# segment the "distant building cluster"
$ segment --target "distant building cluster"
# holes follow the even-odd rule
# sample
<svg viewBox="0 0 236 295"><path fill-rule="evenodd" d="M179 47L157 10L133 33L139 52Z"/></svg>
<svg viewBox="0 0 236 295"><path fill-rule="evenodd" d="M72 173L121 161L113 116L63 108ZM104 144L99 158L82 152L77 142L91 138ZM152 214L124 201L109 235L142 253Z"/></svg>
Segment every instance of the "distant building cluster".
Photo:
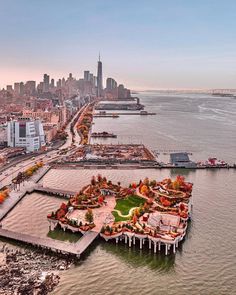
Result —
<svg viewBox="0 0 236 295"><path fill-rule="evenodd" d="M107 78L106 82L105 97L108 99L127 99L131 98L131 94L130 90L124 87L124 85L120 84L121 85L117 85L117 82L112 78Z"/></svg>
<svg viewBox="0 0 236 295"><path fill-rule="evenodd" d="M99 59L97 65L97 76L88 70L85 70L82 78L76 79L71 72L67 78L60 78L57 81L46 73L42 76L42 81L38 83L32 80L25 82L20 81L16 82L12 85L7 85L5 89L0 90L0 150L7 147L16 148L25 148L28 152L36 151L51 143L62 132L69 121L81 106L95 98L101 99L103 98L113 100L130 98L130 90L125 88L123 85L118 85L116 81L112 78L107 78L106 85L104 89L102 64L99 54Z"/></svg>

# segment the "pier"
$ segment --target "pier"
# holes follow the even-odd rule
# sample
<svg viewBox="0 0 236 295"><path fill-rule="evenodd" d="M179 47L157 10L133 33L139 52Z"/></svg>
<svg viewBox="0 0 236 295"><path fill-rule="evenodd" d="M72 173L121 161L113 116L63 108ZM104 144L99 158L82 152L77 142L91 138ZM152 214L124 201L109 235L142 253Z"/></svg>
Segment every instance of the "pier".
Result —
<svg viewBox="0 0 236 295"><path fill-rule="evenodd" d="M63 253L72 254L79 256L81 252L78 252L77 248L71 244L57 240L50 239L37 237L22 233L19 233L11 231L4 229L0 229L0 236L6 238L20 242L21 242L35 246L53 250L54 251Z"/></svg>
<svg viewBox="0 0 236 295"><path fill-rule="evenodd" d="M40 185L37 185L32 189L37 192L44 193L51 195L62 197L68 198L69 199L70 197L75 195L76 193L75 191L65 190L52 188L46 187L44 187Z"/></svg>
<svg viewBox="0 0 236 295"><path fill-rule="evenodd" d="M63 254L70 254L75 255L79 258L80 256L89 246L96 238L99 234L99 232L90 231L85 233L78 242L74 243L65 242L57 240L46 238L42 238L22 233L15 232L5 229L0 228L0 236L9 239L19 242L21 242L32 245L38 247L49 249L55 252L59 252Z"/></svg>
<svg viewBox="0 0 236 295"><path fill-rule="evenodd" d="M107 117L117 117L125 115L136 115L143 116L152 115L156 115L156 113L152 112L140 111L142 112L129 112L121 113L123 112L107 113L103 114L103 113L101 114L97 113L93 115L95 118L104 117L102 118Z"/></svg>

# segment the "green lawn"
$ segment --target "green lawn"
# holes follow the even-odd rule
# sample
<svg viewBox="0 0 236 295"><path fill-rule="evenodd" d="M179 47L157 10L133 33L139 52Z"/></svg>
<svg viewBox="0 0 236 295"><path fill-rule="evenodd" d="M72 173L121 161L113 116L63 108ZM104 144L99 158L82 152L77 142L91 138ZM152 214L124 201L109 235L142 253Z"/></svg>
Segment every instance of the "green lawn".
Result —
<svg viewBox="0 0 236 295"><path fill-rule="evenodd" d="M119 216L117 212L116 211L112 211L112 213L115 218L115 222L124 221L131 219L128 217L123 217Z"/></svg>
<svg viewBox="0 0 236 295"><path fill-rule="evenodd" d="M117 201L115 209L120 211L122 215L126 215L129 214L129 210L134 207L138 207L143 204L145 203L145 199L138 197L140 196L132 195L131 195L127 197L128 198L117 200Z"/></svg>

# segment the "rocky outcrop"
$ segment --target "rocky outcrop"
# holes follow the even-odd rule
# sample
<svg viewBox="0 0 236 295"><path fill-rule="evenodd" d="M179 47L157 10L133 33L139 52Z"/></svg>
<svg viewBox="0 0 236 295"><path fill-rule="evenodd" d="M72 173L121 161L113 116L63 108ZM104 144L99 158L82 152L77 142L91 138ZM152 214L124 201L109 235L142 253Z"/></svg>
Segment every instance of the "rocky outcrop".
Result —
<svg viewBox="0 0 236 295"><path fill-rule="evenodd" d="M57 256L47 251L39 250L32 250L28 249L24 250L19 250L9 249L4 245L0 250L0 295L37 295L45 295L54 290L59 283L60 277L59 278L60 271L68 269L73 261L74 258L69 256Z"/></svg>

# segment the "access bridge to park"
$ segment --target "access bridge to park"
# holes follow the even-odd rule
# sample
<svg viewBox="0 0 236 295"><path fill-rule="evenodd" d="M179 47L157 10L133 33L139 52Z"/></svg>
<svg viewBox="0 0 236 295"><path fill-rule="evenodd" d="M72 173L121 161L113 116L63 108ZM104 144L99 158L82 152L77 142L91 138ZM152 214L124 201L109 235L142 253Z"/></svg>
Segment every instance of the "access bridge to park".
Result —
<svg viewBox="0 0 236 295"><path fill-rule="evenodd" d="M44 249L48 249L58 253L75 255L75 256L79 258L80 256L89 246L97 237L100 233L99 232L91 231L86 232L76 243L71 243L47 238L43 238L34 236L28 234L20 233L1 228L0 231L0 236L5 238L19 242L21 242L35 246Z"/></svg>
<svg viewBox="0 0 236 295"><path fill-rule="evenodd" d="M6 202L0 210L0 237L32 245L40 248L52 250L54 252L58 252L58 253L75 255L76 257L80 257L80 256L100 234L100 227L96 227L96 229L84 233L82 237L78 241L74 243L57 240L49 238L44 238L35 236L28 234L12 231L2 227L2 220L8 215L10 211L14 209L21 200L28 194L35 192L45 193L52 196L66 198L68 199L77 193L75 191L56 189L54 188L44 187L36 182L45 174L46 170L48 169L44 169L37 178L35 182L29 182L22 186L21 190L12 190L7 198Z"/></svg>

